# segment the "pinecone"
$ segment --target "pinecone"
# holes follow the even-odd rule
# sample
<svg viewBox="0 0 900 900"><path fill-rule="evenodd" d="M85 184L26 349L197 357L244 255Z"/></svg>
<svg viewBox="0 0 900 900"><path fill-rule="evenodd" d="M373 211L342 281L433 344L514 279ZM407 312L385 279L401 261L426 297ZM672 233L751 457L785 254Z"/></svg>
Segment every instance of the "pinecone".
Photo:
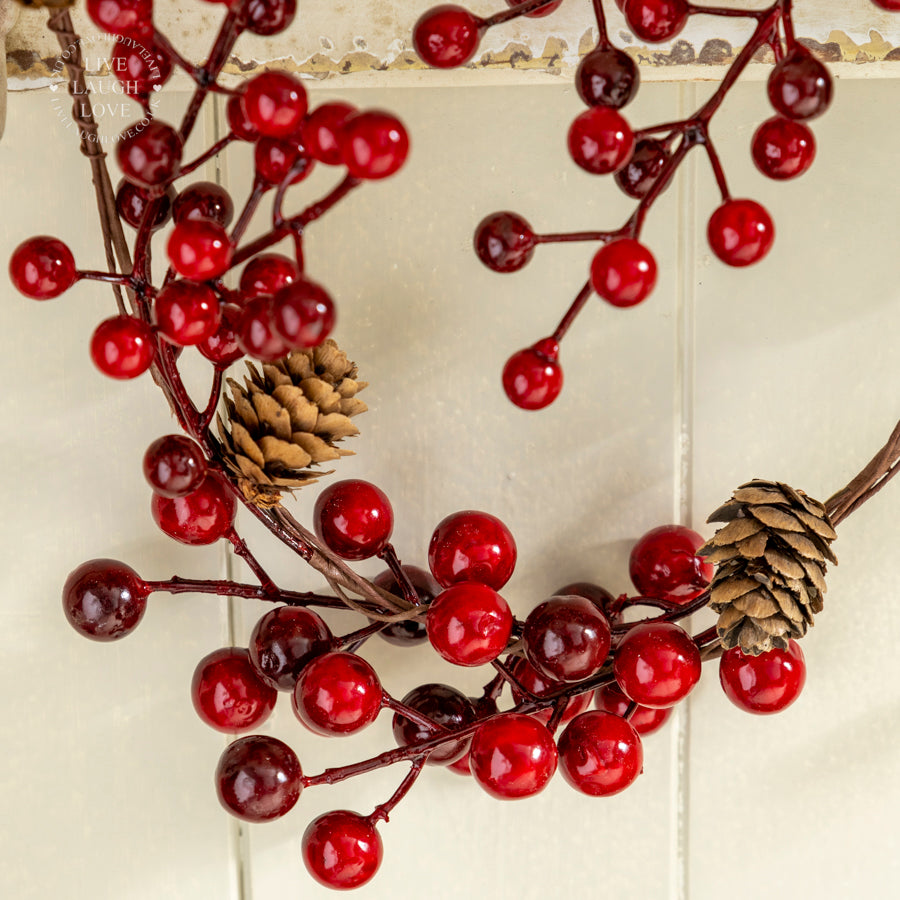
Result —
<svg viewBox="0 0 900 900"><path fill-rule="evenodd" d="M722 645L726 650L738 645L747 654L758 655L775 647L787 650L789 639L802 637L813 622L814 615L822 610L825 585L826 560L838 564L829 545L836 537L824 505L803 493L779 482L752 480L735 491L732 498L712 514L707 521L728 523L696 552L718 567L711 584L710 608L719 614L717 629Z"/></svg>
<svg viewBox="0 0 900 900"><path fill-rule="evenodd" d="M353 453L335 446L344 438L359 433L349 418L367 410L366 404L355 395L368 384L356 380L357 368L332 339L315 348L293 352L285 358L258 367L248 362L249 375L242 386L233 380L227 379L233 397L225 397L228 426L217 416L223 458L247 500L262 508L280 505L282 492L300 488L331 472L309 467Z"/></svg>

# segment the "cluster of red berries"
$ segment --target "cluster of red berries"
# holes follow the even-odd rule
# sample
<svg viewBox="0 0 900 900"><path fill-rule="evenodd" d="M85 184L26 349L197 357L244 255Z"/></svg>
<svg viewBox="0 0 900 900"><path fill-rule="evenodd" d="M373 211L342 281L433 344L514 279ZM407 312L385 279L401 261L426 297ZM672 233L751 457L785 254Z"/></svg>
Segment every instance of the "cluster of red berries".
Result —
<svg viewBox="0 0 900 900"><path fill-rule="evenodd" d="M708 131L709 122L730 85L726 85L693 116L679 122L634 131L620 111L634 98L641 80L634 59L609 41L601 3L594 3L600 40L581 60L575 76L576 90L588 109L574 118L567 135L569 157L583 170L596 175L612 174L621 191L639 201L638 211L618 231L540 235L520 216L507 210L487 215L476 228L473 245L480 260L490 269L504 274L520 270L530 259L537 244L573 240L599 240L604 242L591 261L588 283L553 334L514 354L505 365L501 381L508 398L521 409L544 409L558 397L563 383L558 344L592 291L612 306L626 309L647 299L657 283L657 266L653 254L639 239L645 213L665 188L688 149L702 144L709 155L721 194L721 203L708 218L707 237L712 252L726 265L740 267L756 263L768 253L774 241L774 225L766 209L755 200L731 197ZM770 178L782 180L797 177L809 168L815 156L815 140L806 122L822 114L831 102L832 82L824 65L792 37L789 3L778 0L768 9L746 12L757 24L753 35L732 66L737 74L757 49L771 44L777 59L768 81L768 95L776 114L760 125L753 136L750 151L757 168ZM484 30L518 15L547 15L559 5L551 0L507 0L512 9L484 19L459 6L444 4L427 11L417 22L413 37L418 54L430 66L446 68L464 65L474 56ZM681 0L616 0L632 33L644 42L669 41L681 32L691 15L719 13Z"/></svg>

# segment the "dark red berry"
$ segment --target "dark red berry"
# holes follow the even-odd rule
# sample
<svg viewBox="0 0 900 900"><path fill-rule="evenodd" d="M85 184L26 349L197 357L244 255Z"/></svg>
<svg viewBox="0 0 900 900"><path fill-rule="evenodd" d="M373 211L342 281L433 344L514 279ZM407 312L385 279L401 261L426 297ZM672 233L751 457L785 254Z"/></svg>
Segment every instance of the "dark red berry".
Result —
<svg viewBox="0 0 900 900"><path fill-rule="evenodd" d="M207 181L195 182L182 190L175 200L173 206L173 218L176 223L191 220L208 220L225 227L231 223L234 211L233 203L229 193L223 186Z"/></svg>
<svg viewBox="0 0 900 900"><path fill-rule="evenodd" d="M661 42L673 38L684 28L690 12L687 0L625 0L622 9L629 27L636 36L648 42Z"/></svg>
<svg viewBox="0 0 900 900"><path fill-rule="evenodd" d="M138 229L141 225L145 214L150 204L149 192L125 179L121 179L117 188L116 197L116 207L119 215L131 228ZM153 232L164 226L170 218L172 203L177 195L174 187L170 185L165 194L156 199L155 215L150 227Z"/></svg>
<svg viewBox="0 0 900 900"><path fill-rule="evenodd" d="M633 238L619 238L606 244L595 254L591 266L591 284L600 297L612 305L621 308L633 306L643 301L652 291L656 284L657 266L654 257L648 248Z"/></svg>
<svg viewBox="0 0 900 900"><path fill-rule="evenodd" d="M208 286L189 281L178 280L170 283L161 290L154 301L154 321L160 333L175 345L186 346L198 344L214 335L218 329L221 318L220 304L216 295Z"/></svg>
<svg viewBox="0 0 900 900"><path fill-rule="evenodd" d="M222 755L216 769L216 784L219 800L226 810L237 817L250 822L263 822L279 818L291 810L298 800L303 787L301 766L296 756L289 746L276 738L258 735L251 735L239 739L228 746Z"/></svg>
<svg viewBox="0 0 900 900"><path fill-rule="evenodd" d="M769 76L767 87L769 100L776 111L791 119L805 120L814 118L824 113L830 104L832 96L832 81L826 67L813 56L811 52L797 43L774 67Z"/></svg>
<svg viewBox="0 0 900 900"><path fill-rule="evenodd" d="M876 6L887 11L900 11L900 0L872 0L875 6Z"/></svg>
<svg viewBox="0 0 900 900"><path fill-rule="evenodd" d="M156 119L144 120L131 126L123 132L116 145L116 155L121 170L126 179L142 187L154 187L170 180L176 175L180 166L183 147L181 138L172 126Z"/></svg>
<svg viewBox="0 0 900 900"><path fill-rule="evenodd" d="M273 186L281 184L293 170L294 173L290 179L290 184L295 184L305 179L313 170L313 160L305 153L295 140L262 137L257 142L254 153L254 160L257 175L266 183Z"/></svg>
<svg viewBox="0 0 900 900"><path fill-rule="evenodd" d="M738 647L727 650L720 659L719 677L722 688L729 700L741 709L754 714L772 714L784 710L796 700L805 685L806 667L803 653L797 641L790 640L788 650L775 648L755 656L747 655Z"/></svg>
<svg viewBox="0 0 900 900"><path fill-rule="evenodd" d="M471 701L462 693L447 685L431 683L417 687L404 696L401 702L425 716L440 726L451 731L458 730L476 721L476 711ZM398 746L409 746L425 742L440 736L440 731L412 721L398 712L393 715L392 730ZM447 765L456 761L466 754L470 741L468 737L458 741L445 743L428 754L426 762L431 765Z"/></svg>
<svg viewBox="0 0 900 900"><path fill-rule="evenodd" d="M349 560L360 560L367 559L380 553L389 541L393 527L393 511L387 496L374 485L362 480L344 480L330 485L321 492L316 502L313 515L316 533L332 551L342 558Z"/></svg>
<svg viewBox="0 0 900 900"><path fill-rule="evenodd" d="M247 648L227 647L211 652L198 663L192 679L191 696L195 710L203 721L218 731L235 734L252 730L267 720L274 708L277 692L261 679L251 664Z"/></svg>
<svg viewBox="0 0 900 900"><path fill-rule="evenodd" d="M254 77L247 82L240 96L243 109L247 119L260 135L277 138L285 138L297 132L307 111L307 97L305 89L299 79L285 72L273 71L266 71Z"/></svg>
<svg viewBox="0 0 900 900"><path fill-rule="evenodd" d="M623 192L636 199L643 199L654 185L669 157L665 144L661 141L645 137L637 142L631 158L626 165L615 174L615 180Z"/></svg>
<svg viewBox="0 0 900 900"><path fill-rule="evenodd" d="M504 391L511 402L520 408L528 410L543 409L553 403L561 391L563 383L563 373L558 361L559 344L552 338L546 338L534 345L518 352L508 359L503 369L502 380Z"/></svg>
<svg viewBox="0 0 900 900"><path fill-rule="evenodd" d="M186 495L196 489L206 476L207 462L201 447L194 441L185 435L171 434L160 437L151 443L144 454L143 463L143 472L146 479L155 492L165 497L173 498Z"/></svg>
<svg viewBox="0 0 900 900"><path fill-rule="evenodd" d="M245 303L241 309L237 327L237 342L242 351L253 358L265 361L273 361L287 355L289 347L275 330L272 312L272 298L264 295L253 298Z"/></svg>
<svg viewBox="0 0 900 900"><path fill-rule="evenodd" d="M558 741L559 763L561 774L572 787L590 796L609 796L620 792L632 784L643 769L643 752L640 738L630 723L618 716L603 711L588 711L574 718L565 729Z"/></svg>
<svg viewBox="0 0 900 900"><path fill-rule="evenodd" d="M247 0L244 8L247 19L247 29L257 35L268 36L280 33L292 23L296 13L296 0Z"/></svg>
<svg viewBox="0 0 900 900"><path fill-rule="evenodd" d="M253 142L257 141L261 135L249 118L241 102L241 97L243 92L243 88L229 98L226 107L226 115L230 129L237 138L244 141Z"/></svg>
<svg viewBox="0 0 900 900"><path fill-rule="evenodd" d="M381 179L393 174L405 163L409 150L409 140L405 127L396 117L384 112L374 110L355 113L345 121L340 137L343 161L352 177L363 179Z"/></svg>
<svg viewBox="0 0 900 900"><path fill-rule="evenodd" d="M205 220L187 220L175 225L167 244L167 252L171 264L182 277L195 281L204 281L217 278L225 273L230 265L233 249L226 231L222 226L214 222Z"/></svg>
<svg viewBox="0 0 900 900"><path fill-rule="evenodd" d="M303 668L314 658L330 651L334 644L334 638L327 624L313 611L300 607L281 606L271 610L262 616L252 632L249 643L250 660L256 670L264 680L278 690L292 691Z"/></svg>
<svg viewBox="0 0 900 900"><path fill-rule="evenodd" d="M97 641L114 641L131 634L144 616L149 588L132 568L118 561L107 559L94 559L82 564L69 575L63 588L62 597L63 609L69 623L84 636Z"/></svg>
<svg viewBox="0 0 900 900"><path fill-rule="evenodd" d="M510 713L486 721L474 734L470 751L470 767L475 780L486 792L499 799L516 799L533 796L542 791L556 771L558 756L552 736L545 725L530 716Z"/></svg>
<svg viewBox="0 0 900 900"><path fill-rule="evenodd" d="M672 708L655 709L638 705L628 720L631 725L639 735L648 735L658 730L667 722L671 715ZM595 690L594 698L597 709L608 712L620 717L624 716L632 702L618 687L616 683L611 683Z"/></svg>
<svg viewBox="0 0 900 900"><path fill-rule="evenodd" d="M357 111L352 105L341 102L324 103L310 112L302 126L302 140L307 152L315 159L327 165L342 165L341 131L346 120Z"/></svg>
<svg viewBox="0 0 900 900"><path fill-rule="evenodd" d="M152 32L152 0L87 0L86 9L90 18L98 27L111 34L131 36L138 38L149 36Z"/></svg>
<svg viewBox="0 0 900 900"><path fill-rule="evenodd" d="M584 56L579 65L575 77L575 86L582 101L589 106L602 106L620 109L631 101L639 88L640 77L637 65L631 57L623 51L610 45L597 47Z"/></svg>
<svg viewBox="0 0 900 900"><path fill-rule="evenodd" d="M599 585L587 582L575 582L563 586L553 592L553 596L575 595L590 600L606 615L610 604L616 601L614 595Z"/></svg>
<svg viewBox="0 0 900 900"><path fill-rule="evenodd" d="M480 222L476 229L474 237L474 245L477 256L484 265L496 272L507 273L519 270L527 264L532 257L536 243L535 235L529 223L515 213L503 211L490 214Z"/></svg>
<svg viewBox="0 0 900 900"><path fill-rule="evenodd" d="M301 277L277 291L272 301L272 319L276 331L291 349L305 349L318 346L329 336L335 325L335 312L333 300L320 285Z"/></svg>
<svg viewBox="0 0 900 900"><path fill-rule="evenodd" d="M427 65L437 68L450 68L462 66L473 57L479 44L482 20L463 7L452 4L441 4L430 9L419 18L414 27L413 34L414 45L418 55Z"/></svg>
<svg viewBox="0 0 900 900"><path fill-rule="evenodd" d="M206 477L194 491L181 497L169 498L154 493L151 503L151 510L154 520L163 532L182 543L193 545L203 545L210 544L227 535L232 528L236 510L236 502L233 494L225 485L224 478L216 471L208 471Z"/></svg>
<svg viewBox="0 0 900 900"><path fill-rule="evenodd" d="M417 645L427 641L427 628L425 622L411 619L388 624L378 633L380 637L389 643L404 647ZM403 565L402 569L415 591L420 603L423 607L428 606L441 589L429 572L412 565ZM372 580L375 585L399 597L404 597L404 593L391 570L385 570Z"/></svg>
<svg viewBox="0 0 900 900"><path fill-rule="evenodd" d="M531 18L540 18L550 15L558 9L562 5L562 0L552 0L535 10L525 13L525 16ZM514 8L530 1L528 0L506 0L508 6Z"/></svg>
<svg viewBox="0 0 900 900"><path fill-rule="evenodd" d="M589 173L601 175L614 173L626 165L633 153L635 141L633 133L626 120L614 109L600 106L591 108L577 116L570 126L568 134L568 147L570 155L576 164Z"/></svg>
<svg viewBox="0 0 900 900"><path fill-rule="evenodd" d="M239 285L241 293L248 297L255 297L265 295L273 296L281 288L297 280L301 276L296 262L283 255L272 253L263 253L255 257L248 262L241 275Z"/></svg>
<svg viewBox="0 0 900 900"><path fill-rule="evenodd" d="M240 317L240 309L232 304L222 304L221 309L221 318L219 327L213 335L198 344L197 348L204 357L221 367L226 367L243 356L244 352L239 345L237 335Z"/></svg>
<svg viewBox="0 0 900 900"><path fill-rule="evenodd" d="M529 693L539 697L554 696L568 686L549 678L539 671L526 659L516 655L508 660L508 668L524 689ZM588 708L591 700L592 692L586 691L568 700L560 721L564 724ZM530 714L546 725L553 715L553 708L549 706ZM531 698L513 684L512 693L514 702L518 704Z"/></svg>
<svg viewBox="0 0 900 900"><path fill-rule="evenodd" d="M774 225L767 211L758 202L747 199L728 199L714 211L708 222L707 235L711 249L720 260L730 266L741 267L755 263L765 256L773 244L775 232Z"/></svg>
<svg viewBox="0 0 900 900"><path fill-rule="evenodd" d="M151 41L146 44L140 43L129 37L119 36L115 42L109 64L112 73L120 82L125 93L132 96L146 95L165 84L172 74L172 63L168 55Z"/></svg>
<svg viewBox="0 0 900 900"><path fill-rule="evenodd" d="M37 236L24 241L14 251L9 262L9 272L12 283L23 295L33 299L42 300L54 298L66 291L77 279L78 274L73 256L67 245L58 239L48 236Z"/></svg>
<svg viewBox="0 0 900 900"><path fill-rule="evenodd" d="M784 180L796 177L808 170L815 157L816 148L814 136L810 129L800 122L780 116L774 116L761 124L754 134L751 144L752 157L757 168L765 175L773 179Z"/></svg>
<svg viewBox="0 0 900 900"><path fill-rule="evenodd" d="M449 662L463 666L478 666L496 659L507 647L513 624L513 617L505 600L491 588L483 584L472 582L463 582L449 587L436 597L429 608L426 619L429 640L437 652Z"/></svg>
<svg viewBox="0 0 900 900"><path fill-rule="evenodd" d="M436 528L430 540L428 555L429 566L438 583L445 587L461 582L479 582L498 590L507 583L515 567L517 556L516 544L510 531L501 520L490 514L473 510L464 510L445 517Z"/></svg>
<svg viewBox="0 0 900 900"><path fill-rule="evenodd" d="M307 869L316 880L325 886L336 889L352 889L366 884L376 873L382 861L383 849L379 834L370 820L352 811L340 810L322 815L312 821L305 831L302 840L302 856Z"/></svg>
<svg viewBox="0 0 900 900"><path fill-rule="evenodd" d="M293 692L294 711L302 723L311 730L322 735L344 735L357 732L371 724L377 716L383 704L383 692L379 679L370 664L357 655L346 652L330 652L313 658L302 670Z"/></svg>
<svg viewBox="0 0 900 900"><path fill-rule="evenodd" d="M701 594L708 586L714 573L713 566L697 555L695 551L705 542L697 532L683 526L673 524L660 526L649 531L640 538L632 550L629 562L630 577L640 595L679 604L687 603Z"/></svg>
<svg viewBox="0 0 900 900"><path fill-rule="evenodd" d="M118 315L105 320L99 324L92 335L90 351L93 362L102 373L117 379L130 379L138 376L149 369L155 357L156 347L151 327L141 320L127 315Z"/></svg>

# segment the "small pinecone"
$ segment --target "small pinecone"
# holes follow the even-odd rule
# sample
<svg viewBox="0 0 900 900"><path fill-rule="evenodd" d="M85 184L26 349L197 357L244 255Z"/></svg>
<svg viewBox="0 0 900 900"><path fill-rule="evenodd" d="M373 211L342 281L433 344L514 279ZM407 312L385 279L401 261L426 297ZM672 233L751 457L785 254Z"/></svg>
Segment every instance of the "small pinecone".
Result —
<svg viewBox="0 0 900 900"><path fill-rule="evenodd" d="M829 545L836 535L823 504L780 482L753 480L737 489L730 500L712 514L707 521L728 523L696 552L718 567L711 585L710 607L719 614L717 629L722 645L726 650L738 645L746 654L757 655L773 648L787 649L789 639L802 637L813 622L814 615L822 610L825 585L826 560L838 564Z"/></svg>
<svg viewBox="0 0 900 900"><path fill-rule="evenodd" d="M357 368L331 338L316 348L292 352L288 357L262 365L262 370L248 361L249 374L243 386L228 378L232 396L225 398L228 426L218 417L218 426L224 460L247 500L261 507L272 507L281 503L281 494L313 482L331 472L308 468L353 453L335 445L344 438L358 434L358 429L349 418L367 410L366 404L355 395L368 384L356 380Z"/></svg>

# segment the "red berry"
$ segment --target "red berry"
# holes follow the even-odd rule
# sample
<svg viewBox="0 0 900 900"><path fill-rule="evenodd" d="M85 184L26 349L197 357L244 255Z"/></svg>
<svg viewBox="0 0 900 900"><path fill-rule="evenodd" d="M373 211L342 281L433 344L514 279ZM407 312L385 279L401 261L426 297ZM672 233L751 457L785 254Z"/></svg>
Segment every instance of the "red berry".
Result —
<svg viewBox="0 0 900 900"><path fill-rule="evenodd" d="M221 307L221 318L219 327L213 335L198 344L197 348L204 357L221 367L226 367L243 356L244 352L239 345L237 335L240 317L240 310L235 306L224 303Z"/></svg>
<svg viewBox="0 0 900 900"><path fill-rule="evenodd" d="M739 646L728 650L721 657L719 670L720 682L727 697L738 707L753 714L770 714L782 711L795 701L803 689L806 678L806 667L803 653L799 644L791 639L787 650L775 648L756 656L745 655Z"/></svg>
<svg viewBox="0 0 900 900"><path fill-rule="evenodd" d="M276 331L290 348L310 348L320 345L329 335L335 326L335 315L334 304L331 298L323 288L311 281L299 277L296 281L280 289L275 295L272 301L272 319Z"/></svg>
<svg viewBox="0 0 900 900"><path fill-rule="evenodd" d="M629 27L636 36L648 42L660 42L668 40L675 36L685 27L690 11L687 0L625 0L622 9Z"/></svg>
<svg viewBox="0 0 900 900"><path fill-rule="evenodd" d="M403 125L396 117L384 112L375 110L356 113L346 120L341 133L342 159L352 177L363 179L381 179L393 174L405 163L409 150L409 138Z"/></svg>
<svg viewBox="0 0 900 900"><path fill-rule="evenodd" d="M513 617L505 600L491 588L483 584L472 582L464 582L449 587L436 597L428 609L426 620L429 640L437 652L447 661L462 666L478 666L496 659L507 647L513 624Z"/></svg>
<svg viewBox="0 0 900 900"><path fill-rule="evenodd" d="M236 511L236 500L225 484L224 478L218 472L208 471L206 477L194 491L182 497L169 498L154 493L151 503L151 512L155 522L163 532L182 543L190 545L203 545L210 544L225 536L231 531Z"/></svg>
<svg viewBox="0 0 900 900"><path fill-rule="evenodd" d="M609 604L613 603L616 599L609 591L598 585L586 582L573 582L554 591L553 596L575 595L590 600L606 616Z"/></svg>
<svg viewBox="0 0 900 900"><path fill-rule="evenodd" d="M602 106L620 109L631 101L639 88L640 77L637 65L631 57L620 49L608 45L597 47L583 57L576 72L575 85L578 93L583 102L589 106ZM524 0L512 0L512 2L524 2Z"/></svg>
<svg viewBox="0 0 900 900"><path fill-rule="evenodd" d="M521 350L508 359L503 369L502 380L504 391L511 402L522 409L533 410L546 408L556 399L562 389L563 379L562 369L558 362L558 343L552 338L547 338L530 347Z"/></svg>
<svg viewBox="0 0 900 900"><path fill-rule="evenodd" d="M631 158L625 166L616 173L614 177L620 189L630 197L641 199L649 193L669 157L665 144L655 139L645 138L637 141Z"/></svg>
<svg viewBox="0 0 900 900"><path fill-rule="evenodd" d="M316 502L313 515L316 533L332 551L342 558L349 560L364 560L376 555L382 551L390 539L393 527L393 511L387 496L373 484L360 480L345 480L330 485L321 492Z"/></svg>
<svg viewBox="0 0 900 900"><path fill-rule="evenodd" d="M109 64L112 73L122 85L124 92L129 95L146 95L167 82L172 72L172 63L168 55L151 41L146 45L128 37L119 36L115 42Z"/></svg>
<svg viewBox="0 0 900 900"><path fill-rule="evenodd" d="M208 220L225 227L231 223L234 211L233 203L229 193L223 186L207 181L201 181L193 184L182 190L175 200L173 206L173 218L176 223L192 220Z"/></svg>
<svg viewBox="0 0 900 900"><path fill-rule="evenodd" d="M297 280L300 274L297 264L292 260L285 256L273 253L264 253L255 257L248 262L241 275L239 286L241 293L249 297L255 297L263 295L273 296L281 288Z"/></svg>
<svg viewBox="0 0 900 900"><path fill-rule="evenodd" d="M714 573L714 567L696 554L696 550L705 542L694 530L675 524L656 527L642 536L632 550L629 563L630 577L640 595L679 604L687 603L701 594L708 586Z"/></svg>
<svg viewBox="0 0 900 900"><path fill-rule="evenodd" d="M243 93L243 85L239 92L229 97L226 107L226 115L230 129L237 138L244 141L253 142L257 141L261 135L247 115L241 102L241 97Z"/></svg>
<svg viewBox="0 0 900 900"><path fill-rule="evenodd" d="M307 95L302 83L295 77L287 73L275 71L266 71L254 77L247 82L240 96L243 109L247 119L260 135L277 138L284 138L297 132L307 111Z"/></svg>
<svg viewBox="0 0 900 900"><path fill-rule="evenodd" d="M249 644L250 661L265 682L280 691L293 691L300 673L311 660L331 650L334 644L333 635L326 623L313 611L300 607L281 606L271 610L262 616L253 630Z"/></svg>
<svg viewBox="0 0 900 900"><path fill-rule="evenodd" d="M192 679L191 694L194 707L201 719L216 730L227 733L238 733L252 730L268 719L274 707L277 696L275 689L262 681L250 662L248 652L245 648L227 647L211 652L198 663Z"/></svg>
<svg viewBox="0 0 900 900"><path fill-rule="evenodd" d="M773 179L784 180L796 177L808 170L815 157L816 148L814 136L810 129L800 122L780 116L774 116L761 124L754 134L751 145L751 151L754 162L761 173Z"/></svg>
<svg viewBox="0 0 900 900"><path fill-rule="evenodd" d="M535 795L543 789L556 771L558 756L552 736L545 726L531 716L510 713L488 720L475 733L470 751L470 767L475 780L486 792L499 799L517 799Z"/></svg>
<svg viewBox="0 0 900 900"><path fill-rule="evenodd" d="M252 357L264 361L273 361L287 355L289 348L275 330L272 312L272 298L268 296L258 296L245 303L240 312L237 327L237 344L243 352Z"/></svg>
<svg viewBox="0 0 900 900"><path fill-rule="evenodd" d="M302 127L302 140L307 152L315 159L328 165L341 165L343 161L341 147L341 130L347 119L357 111L355 107L343 102L332 102L320 105L308 115Z"/></svg>
<svg viewBox="0 0 900 900"><path fill-rule="evenodd" d="M887 11L900 11L900 0L871 0L878 7Z"/></svg>
<svg viewBox="0 0 900 900"><path fill-rule="evenodd" d="M154 302L154 322L161 333L172 343L179 346L186 346L198 344L214 335L218 329L221 319L220 303L214 292L207 285L178 280L170 283L160 291Z"/></svg>
<svg viewBox="0 0 900 900"><path fill-rule="evenodd" d="M572 720L559 738L558 746L560 770L566 781L574 788L590 796L609 796L628 788L642 771L643 753L641 741L636 731L629 722L616 715L600 711L588 711Z"/></svg>
<svg viewBox="0 0 900 900"><path fill-rule="evenodd" d="M820 62L802 45L796 44L774 67L768 78L767 89L769 100L776 111L789 118L802 120L814 118L824 113L830 104L832 96L832 81L826 67Z"/></svg>
<svg viewBox="0 0 900 900"><path fill-rule="evenodd" d="M729 199L715 210L708 222L707 235L711 249L720 260L728 265L739 267L750 265L762 259L769 251L774 240L774 225L767 211L757 202L747 199Z"/></svg>
<svg viewBox="0 0 900 900"><path fill-rule="evenodd" d="M432 534L428 554L429 566L438 583L445 587L461 582L475 581L499 590L507 583L515 567L517 556L516 544L510 531L501 520L487 513L471 510L464 510L445 517Z"/></svg>
<svg viewBox="0 0 900 900"><path fill-rule="evenodd" d="M94 559L82 564L68 576L62 591L63 610L69 623L85 637L98 641L114 641L131 634L144 616L149 589L134 570L123 563L108 559Z"/></svg>
<svg viewBox="0 0 900 900"><path fill-rule="evenodd" d="M121 179L118 185L116 195L116 207L119 215L131 228L138 229L141 225L145 214L151 202L147 190L132 183L125 179ZM174 187L170 185L165 194L156 199L156 210L153 221L150 225L151 230L155 231L165 225L169 219L176 192Z"/></svg>
<svg viewBox="0 0 900 900"><path fill-rule="evenodd" d="M58 239L48 236L35 236L21 243L14 251L10 259L9 268L10 279L16 288L24 295L32 299L43 300L53 298L63 293L77 280L78 274L73 256L67 245Z"/></svg>
<svg viewBox="0 0 900 900"><path fill-rule="evenodd" d="M418 645L427 641L427 628L424 622L413 619L408 619L386 625L378 634L383 639L389 643L405 647ZM413 565L403 565L402 568L415 591L420 603L424 607L428 606L441 589L429 572ZM392 571L386 569L372 580L375 585L400 597L405 596Z"/></svg>
<svg viewBox="0 0 900 900"><path fill-rule="evenodd" d="M376 718L383 704L383 692L379 679L370 664L355 654L346 652L330 652L313 658L301 671L293 693L294 710L301 722L312 731L327 736L355 733L371 724Z"/></svg>
<svg viewBox="0 0 900 900"><path fill-rule="evenodd" d="M673 708L655 709L638 705L628 721L639 735L648 735L658 730L667 722L671 715ZM595 690L594 698L597 709L608 712L620 717L624 716L631 703L630 699L623 693L615 683L611 683Z"/></svg>
<svg viewBox="0 0 900 900"><path fill-rule="evenodd" d="M595 254L591 266L591 285L602 299L614 306L622 308L633 306L643 301L652 291L656 284L657 270L655 259L649 249L633 238L620 238L607 243Z"/></svg>
<svg viewBox="0 0 900 900"><path fill-rule="evenodd" d="M204 220L186 220L176 225L168 239L167 250L171 264L182 277L195 281L204 281L218 278L226 272L230 265L233 249L227 233L223 227L215 222Z"/></svg>
<svg viewBox="0 0 900 900"><path fill-rule="evenodd" d="M307 869L316 880L328 887L338 889L352 889L367 883L376 873L382 861L383 849L379 834L370 820L352 811L340 810L322 815L312 821L305 831L302 840L302 856Z"/></svg>
<svg viewBox="0 0 900 900"><path fill-rule="evenodd" d="M178 173L183 148L182 139L171 125L153 118L148 122L144 120L131 126L123 132L116 146L116 154L119 165L125 178L141 187L155 187L172 179Z"/></svg>
<svg viewBox="0 0 900 900"><path fill-rule="evenodd" d="M305 179L313 170L313 160L305 154L295 140L262 137L257 142L254 153L255 170L260 179L272 186L281 184L294 168L294 173L291 177L289 184L295 184Z"/></svg>
<svg viewBox="0 0 900 900"><path fill-rule="evenodd" d="M156 347L151 327L141 320L127 315L118 315L105 320L99 324L92 335L90 351L93 362L102 373L117 379L129 379L139 376L151 366L155 357Z"/></svg>
<svg viewBox="0 0 900 900"><path fill-rule="evenodd" d="M244 8L247 18L247 29L256 35L268 36L280 33L292 23L296 13L296 0L247 0Z"/></svg>
<svg viewBox="0 0 900 900"><path fill-rule="evenodd" d="M613 671L620 688L633 701L650 708L664 708L672 706L687 696L699 679L701 672L701 658L698 648L688 633L673 623L645 623L631 628L621 640L614 654Z"/></svg>
<svg viewBox="0 0 900 900"><path fill-rule="evenodd" d="M525 690L538 697L551 696L558 693L568 686L549 678L540 672L526 659L516 655L508 661L508 668ZM592 691L586 691L568 700L560 721L564 724L588 708L591 700ZM546 707L530 715L547 725L553 714L553 707ZM513 684L512 689L513 701L518 704L531 698Z"/></svg>
<svg viewBox="0 0 900 900"><path fill-rule="evenodd" d="M418 686L404 696L401 702L432 720L438 725L453 731L474 723L477 717L475 707L465 695L447 685L434 683ZM392 731L398 746L409 746L425 742L440 736L441 732L435 728L430 728L406 718L399 712L394 715L392 722ZM426 762L431 765L447 765L456 761L466 754L471 740L467 737L458 741L445 743L428 754Z"/></svg>
<svg viewBox="0 0 900 900"><path fill-rule="evenodd" d="M228 746L220 758L216 771L216 783L219 800L225 809L237 817L250 822L263 822L279 818L291 810L298 800L303 787L301 766L296 756L289 746L275 738L258 735L252 735L239 739Z"/></svg>
<svg viewBox="0 0 900 900"><path fill-rule="evenodd" d="M111 34L133 36L137 38L146 37L152 33L152 0L87 0L86 9L90 18L98 27Z"/></svg>
<svg viewBox="0 0 900 900"><path fill-rule="evenodd" d="M476 52L480 38L480 29L483 21L463 7L452 4L441 4L427 11L419 18L414 27L413 38L415 48L418 55L427 65L437 68L451 68L461 66L468 62Z"/></svg>
<svg viewBox="0 0 900 900"><path fill-rule="evenodd" d="M538 18L548 16L557 10L562 5L562 0L552 0L552 2L547 2L546 5L542 6L537 9L525 14L526 17L533 18ZM506 0L507 4L511 9L530 1L528 0Z"/></svg>
<svg viewBox="0 0 900 900"><path fill-rule="evenodd" d="M526 656L531 664L547 677L560 682L571 683L581 681L597 673L603 665L610 649L611 637L610 627L605 617L590 600L572 595L551 598L535 607L526 618L523 631Z"/></svg>
<svg viewBox="0 0 900 900"><path fill-rule="evenodd" d="M633 133L627 122L615 109L600 106L590 108L576 117L568 131L568 147L570 155L576 164L589 173L598 175L614 173L627 164L634 150L635 141Z"/></svg>
<svg viewBox="0 0 900 900"><path fill-rule="evenodd" d="M196 442L184 435L170 434L159 438L152 442L146 451L143 460L143 472L146 479L155 492L169 498L183 496L195 490L206 476L207 468L207 461L201 448Z"/></svg>
<svg viewBox="0 0 900 900"><path fill-rule="evenodd" d="M490 214L478 224L474 237L474 245L477 256L484 265L496 272L507 273L519 270L527 264L532 257L536 243L536 237L528 222L514 213L504 211Z"/></svg>

